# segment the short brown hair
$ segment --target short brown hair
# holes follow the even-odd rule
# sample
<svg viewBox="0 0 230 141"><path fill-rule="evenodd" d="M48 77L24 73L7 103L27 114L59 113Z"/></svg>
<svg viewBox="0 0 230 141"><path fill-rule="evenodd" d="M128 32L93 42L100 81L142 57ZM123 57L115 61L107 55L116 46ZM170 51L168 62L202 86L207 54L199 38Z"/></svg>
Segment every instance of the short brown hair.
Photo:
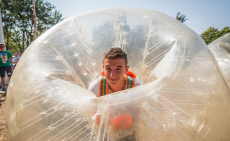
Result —
<svg viewBox="0 0 230 141"><path fill-rule="evenodd" d="M108 59L114 59L121 58L125 60L126 65L127 67L128 62L127 58L127 54L124 52L126 51L124 51L120 48L112 48L108 50L105 54L103 61L107 58Z"/></svg>

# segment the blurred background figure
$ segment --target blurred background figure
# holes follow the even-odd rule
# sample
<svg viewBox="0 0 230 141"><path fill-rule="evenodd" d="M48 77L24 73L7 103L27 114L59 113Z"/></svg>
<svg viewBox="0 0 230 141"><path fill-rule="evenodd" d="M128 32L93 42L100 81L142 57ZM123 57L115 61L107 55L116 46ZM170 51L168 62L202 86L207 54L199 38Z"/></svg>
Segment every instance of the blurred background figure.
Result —
<svg viewBox="0 0 230 141"><path fill-rule="evenodd" d="M21 56L21 52L19 50L17 54L18 56L18 60L19 60Z"/></svg>
<svg viewBox="0 0 230 141"><path fill-rule="evenodd" d="M19 58L18 59L19 55L18 57L18 52L15 52L13 58L12 59L12 63L14 67L15 68Z"/></svg>
<svg viewBox="0 0 230 141"><path fill-rule="evenodd" d="M9 51L5 50L5 45L2 43L0 43L0 69L1 79L2 87L2 91L5 91L5 95L7 90L5 86L5 77L6 73L5 75L6 72L9 79L9 82L12 74L12 70L14 69L12 65L12 55Z"/></svg>

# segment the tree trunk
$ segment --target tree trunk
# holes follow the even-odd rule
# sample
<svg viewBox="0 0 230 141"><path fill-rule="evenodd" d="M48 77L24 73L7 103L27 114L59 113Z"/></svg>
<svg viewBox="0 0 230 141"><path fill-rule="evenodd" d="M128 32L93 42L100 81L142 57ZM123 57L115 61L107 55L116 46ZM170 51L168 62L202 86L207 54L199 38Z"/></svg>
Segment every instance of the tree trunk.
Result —
<svg viewBox="0 0 230 141"><path fill-rule="evenodd" d="M7 35L6 33L7 37L6 40L7 38L6 43L6 50L8 50L9 42L9 38L8 27L6 25L5 29L6 27L6 31Z"/></svg>
<svg viewBox="0 0 230 141"><path fill-rule="evenodd" d="M9 34L7 34L7 43L6 50L10 49L9 48ZM7 32L8 32L8 31L7 30Z"/></svg>

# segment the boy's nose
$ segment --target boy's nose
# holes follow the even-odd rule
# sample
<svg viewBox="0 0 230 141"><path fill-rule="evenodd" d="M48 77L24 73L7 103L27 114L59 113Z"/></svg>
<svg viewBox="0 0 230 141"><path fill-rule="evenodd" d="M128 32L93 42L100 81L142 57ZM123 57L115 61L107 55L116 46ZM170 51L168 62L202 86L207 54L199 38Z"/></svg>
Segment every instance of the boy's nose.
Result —
<svg viewBox="0 0 230 141"><path fill-rule="evenodd" d="M116 76L116 72L114 71L112 71L110 75L112 77Z"/></svg>

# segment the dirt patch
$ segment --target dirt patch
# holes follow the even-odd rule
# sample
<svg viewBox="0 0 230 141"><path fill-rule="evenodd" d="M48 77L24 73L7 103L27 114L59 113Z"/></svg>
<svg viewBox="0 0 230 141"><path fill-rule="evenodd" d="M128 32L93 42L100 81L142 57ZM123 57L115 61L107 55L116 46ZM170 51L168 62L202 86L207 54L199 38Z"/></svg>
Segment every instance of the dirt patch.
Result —
<svg viewBox="0 0 230 141"><path fill-rule="evenodd" d="M6 141L10 140L8 138L7 132L6 121L6 116L5 118L6 114L5 116L6 112L5 114L6 105L6 101L2 102L1 101L0 112L0 141ZM0 95L0 100L5 100L6 97L1 97Z"/></svg>

